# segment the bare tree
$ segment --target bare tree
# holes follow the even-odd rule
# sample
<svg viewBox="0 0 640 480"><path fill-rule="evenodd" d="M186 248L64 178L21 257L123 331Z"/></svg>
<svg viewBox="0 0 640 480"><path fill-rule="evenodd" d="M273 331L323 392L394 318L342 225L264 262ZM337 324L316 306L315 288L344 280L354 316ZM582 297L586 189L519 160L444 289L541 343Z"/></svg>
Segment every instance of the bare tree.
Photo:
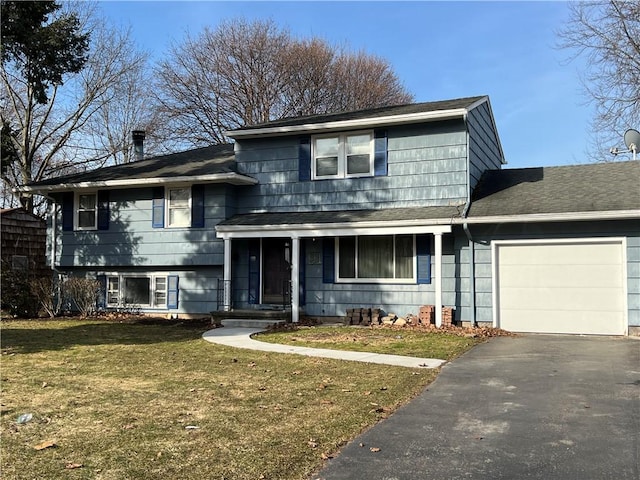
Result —
<svg viewBox="0 0 640 480"><path fill-rule="evenodd" d="M129 32L111 29L95 12L93 3L78 3L64 6L73 9L80 22L80 27L90 40L86 61L78 72L66 72L62 77L63 81L52 82L46 85L44 98L31 87L29 79L14 61L3 61L1 74L0 121L9 127L2 132L10 136L16 152L15 161L3 166L3 206L21 205L31 210L34 208L33 199L27 195L18 199L10 195L14 187L60 174L101 165L126 150L126 139L112 136L109 142L103 142L100 137L93 137L102 121L103 133L109 131L105 123L112 120L107 112L112 111L116 102L126 100L120 91L126 88L127 80L140 71L146 59L132 48ZM48 21L56 21L56 15L68 15L64 8L52 14ZM135 114L134 122L145 118Z"/></svg>
<svg viewBox="0 0 640 480"><path fill-rule="evenodd" d="M206 29L197 37L188 37L180 44L174 44L167 58L159 64L156 72L157 84L155 90L160 110L166 116L174 134L185 142L196 146L226 142L223 131L243 126L300 114L315 114L410 102L413 98L402 86L386 60L360 52L356 54L336 48L317 38L302 40L294 38L287 30L277 27L273 21L260 21L250 22L237 19L221 23L215 30Z"/></svg>
<svg viewBox="0 0 640 480"><path fill-rule="evenodd" d="M570 21L559 33L561 41L560 46L574 52L572 59L582 56L586 58L587 68L583 76L583 83L586 94L595 107L595 116L592 122L593 132L593 149L590 154L594 159L605 160L613 158L607 154L609 147L620 144L624 131L629 128L640 128L640 2L624 0L609 0L605 1L569 3L570 13Z"/></svg>

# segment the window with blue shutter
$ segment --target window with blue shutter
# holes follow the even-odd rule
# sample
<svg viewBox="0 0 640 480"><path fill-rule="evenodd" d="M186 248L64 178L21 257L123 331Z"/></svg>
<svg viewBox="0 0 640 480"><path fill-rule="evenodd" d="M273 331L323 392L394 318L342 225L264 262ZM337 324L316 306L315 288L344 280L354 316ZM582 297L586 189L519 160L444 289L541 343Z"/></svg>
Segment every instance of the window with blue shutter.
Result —
<svg viewBox="0 0 640 480"><path fill-rule="evenodd" d="M386 130L374 130L374 176L386 176L388 173L387 159L388 143Z"/></svg>
<svg viewBox="0 0 640 480"><path fill-rule="evenodd" d="M201 228L205 226L205 220L204 215L205 211L204 204L204 185L192 185L191 190L192 199L191 226L194 228Z"/></svg>
<svg viewBox="0 0 640 480"><path fill-rule="evenodd" d="M431 235L417 235L416 238L417 273L417 284L431 284Z"/></svg>
<svg viewBox="0 0 640 480"><path fill-rule="evenodd" d="M311 141L310 136L300 137L299 148L299 181L307 181L311 180Z"/></svg>
<svg viewBox="0 0 640 480"><path fill-rule="evenodd" d="M109 191L105 190L102 190L97 192L97 226L98 230L108 230L109 228L110 211L109 208Z"/></svg>
<svg viewBox="0 0 640 480"><path fill-rule="evenodd" d="M164 228L164 187L154 187L152 194L152 228Z"/></svg>
<svg viewBox="0 0 640 480"><path fill-rule="evenodd" d="M335 283L335 238L324 237L322 242L323 256L322 268L323 272L323 283L328 284Z"/></svg>
<svg viewBox="0 0 640 480"><path fill-rule="evenodd" d="M169 275L167 278L167 308L172 309L177 309L179 301L179 277L176 275Z"/></svg>

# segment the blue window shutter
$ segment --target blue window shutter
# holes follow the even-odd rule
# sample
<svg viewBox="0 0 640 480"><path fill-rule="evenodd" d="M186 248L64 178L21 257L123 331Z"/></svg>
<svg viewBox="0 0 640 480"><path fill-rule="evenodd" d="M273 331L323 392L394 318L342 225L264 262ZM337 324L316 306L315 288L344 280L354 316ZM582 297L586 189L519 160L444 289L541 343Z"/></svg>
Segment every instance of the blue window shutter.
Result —
<svg viewBox="0 0 640 480"><path fill-rule="evenodd" d="M98 230L109 230L109 219L110 215L109 204L109 191L105 190L102 190L97 192L97 224Z"/></svg>
<svg viewBox="0 0 640 480"><path fill-rule="evenodd" d="M327 284L335 282L335 238L325 237L323 240L323 246L322 244L323 252L323 283Z"/></svg>
<svg viewBox="0 0 640 480"><path fill-rule="evenodd" d="M152 228L164 228L164 187L153 187L152 212Z"/></svg>
<svg viewBox="0 0 640 480"><path fill-rule="evenodd" d="M300 242L299 274L299 305L303 307L306 303L306 252L306 242L302 239Z"/></svg>
<svg viewBox="0 0 640 480"><path fill-rule="evenodd" d="M416 238L417 271L417 284L431 284L431 262L430 239L430 235L417 235Z"/></svg>
<svg viewBox="0 0 640 480"><path fill-rule="evenodd" d="M250 239L248 250L249 256L248 263L248 304L258 304L260 300L260 266L261 262L260 257L260 239Z"/></svg>
<svg viewBox="0 0 640 480"><path fill-rule="evenodd" d="M386 130L374 130L374 176L385 176L388 174L387 157L388 144L387 139L387 134Z"/></svg>
<svg viewBox="0 0 640 480"><path fill-rule="evenodd" d="M62 194L62 227L63 231L73 231L74 221L74 192L66 192Z"/></svg>
<svg viewBox="0 0 640 480"><path fill-rule="evenodd" d="M204 206L204 185L192 185L191 190L192 202L191 223L191 227L196 228L200 228L204 227L205 223L204 214L205 209Z"/></svg>
<svg viewBox="0 0 640 480"><path fill-rule="evenodd" d="M99 275L95 278L99 284L99 288L96 305L98 310L102 311L106 309L107 287L107 279L105 275Z"/></svg>
<svg viewBox="0 0 640 480"><path fill-rule="evenodd" d="M310 136L305 136L300 138L299 149L299 181L307 181L311 180L311 147Z"/></svg>
<svg viewBox="0 0 640 480"><path fill-rule="evenodd" d="M167 278L167 309L178 309L179 285L179 279L178 275L169 275Z"/></svg>

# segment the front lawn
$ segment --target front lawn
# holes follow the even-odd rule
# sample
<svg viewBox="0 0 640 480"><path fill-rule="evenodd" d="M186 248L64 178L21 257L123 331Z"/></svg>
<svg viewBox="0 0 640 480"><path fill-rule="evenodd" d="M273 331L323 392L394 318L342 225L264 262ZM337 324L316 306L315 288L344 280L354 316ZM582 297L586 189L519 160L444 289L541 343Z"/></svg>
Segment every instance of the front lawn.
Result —
<svg viewBox="0 0 640 480"><path fill-rule="evenodd" d="M305 479L345 443L417 395L438 373L433 370L403 368L235 349L205 342L201 337L205 328L152 324L120 323L113 321L48 320L44 321L2 321L1 469L3 478L21 479L46 478L94 479ZM473 344L460 336L460 343L453 342L440 358L451 358ZM16 421L21 414L32 414L32 420L21 424ZM331 348L331 340L325 340L322 347Z"/></svg>
<svg viewBox="0 0 640 480"><path fill-rule="evenodd" d="M307 347L324 348L398 355L409 356L421 358L434 358L451 360L483 340L469 336L459 336L452 333L442 332L433 332L427 333L423 330L408 328L392 328L380 327L376 328L346 327L319 327L303 328L293 331L271 332L258 334L254 338L261 341Z"/></svg>

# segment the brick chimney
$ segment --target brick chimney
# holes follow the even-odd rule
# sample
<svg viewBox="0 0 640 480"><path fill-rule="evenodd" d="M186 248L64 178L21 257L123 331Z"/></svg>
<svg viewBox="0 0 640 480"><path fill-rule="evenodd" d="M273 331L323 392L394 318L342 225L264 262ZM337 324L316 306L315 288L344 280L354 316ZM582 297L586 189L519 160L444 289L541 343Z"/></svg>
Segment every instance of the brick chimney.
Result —
<svg viewBox="0 0 640 480"><path fill-rule="evenodd" d="M132 136L134 148L134 156L136 161L144 159L144 148L145 130L132 130Z"/></svg>

